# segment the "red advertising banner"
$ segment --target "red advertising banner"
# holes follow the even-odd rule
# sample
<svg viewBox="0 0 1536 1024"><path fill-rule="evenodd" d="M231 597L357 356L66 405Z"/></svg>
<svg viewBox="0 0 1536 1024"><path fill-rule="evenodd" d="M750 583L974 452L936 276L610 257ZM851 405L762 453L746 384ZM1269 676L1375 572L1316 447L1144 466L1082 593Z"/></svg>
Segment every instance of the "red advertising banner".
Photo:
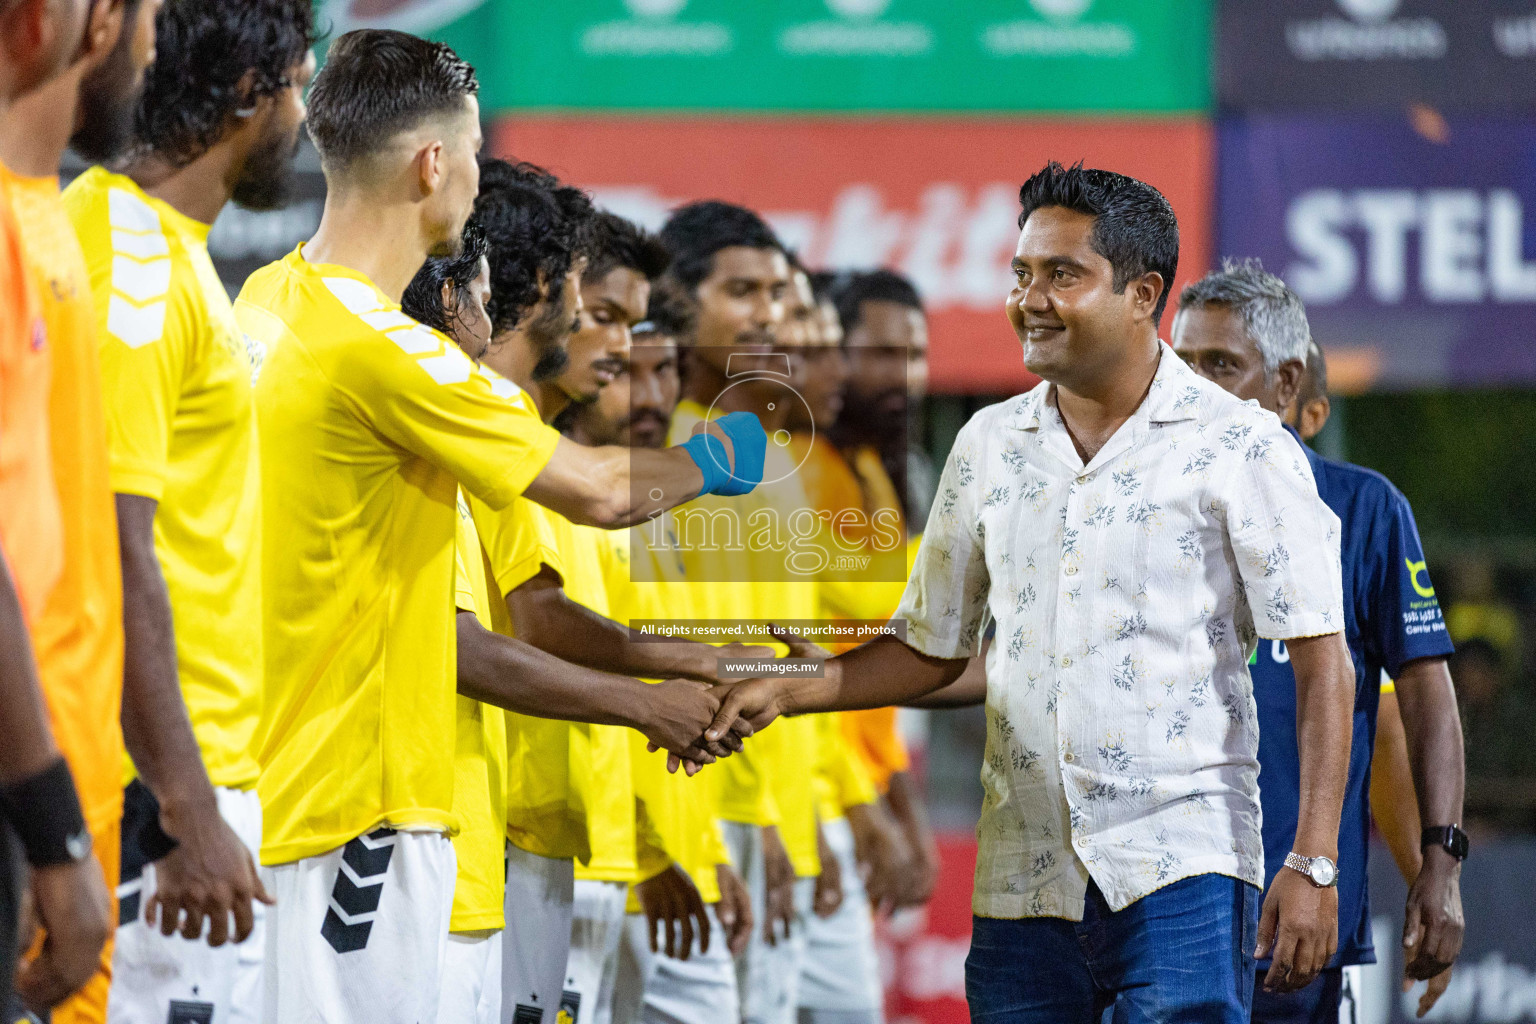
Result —
<svg viewBox="0 0 1536 1024"><path fill-rule="evenodd" d="M937 837L942 868L933 897L925 907L900 913L878 926L877 935L885 984L885 1019L892 1024L964 1024L970 1020L965 999L964 968L971 940L973 879L978 846L973 834L943 832Z"/></svg>
<svg viewBox="0 0 1536 1024"><path fill-rule="evenodd" d="M1208 269L1210 259L1213 134L1205 121L1188 118L1092 121L1052 119L569 117L520 116L499 120L490 143L496 153L533 161L593 191L601 204L654 229L677 204L714 197L748 205L762 212L810 265L837 269L891 266L912 277L929 305L931 317L931 381L933 390L952 393L1010 394L1031 383L1002 307L1012 279L1008 267L1017 240L1018 186L1049 159L1101 167L1145 179L1167 194L1180 219L1182 241L1179 287Z"/></svg>

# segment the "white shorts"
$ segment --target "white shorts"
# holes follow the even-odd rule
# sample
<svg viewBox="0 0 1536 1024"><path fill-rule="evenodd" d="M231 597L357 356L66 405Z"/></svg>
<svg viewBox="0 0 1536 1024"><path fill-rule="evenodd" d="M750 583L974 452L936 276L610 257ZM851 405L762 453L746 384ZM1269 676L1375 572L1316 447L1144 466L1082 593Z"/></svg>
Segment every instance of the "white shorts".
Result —
<svg viewBox="0 0 1536 1024"><path fill-rule="evenodd" d="M801 966L806 946L806 921L812 914L815 878L797 878L794 889L794 919L788 938L780 938L774 946L763 939L764 906L766 883L760 826L727 821L722 823L727 848L749 891L754 921L749 945L736 962L742 1021L746 1024L795 1024Z"/></svg>
<svg viewBox="0 0 1536 1024"><path fill-rule="evenodd" d="M120 922L116 931L107 1014L108 1024L236 1024L256 1020L259 1010L267 906L253 902L254 930L244 943L229 942L218 948L209 947L204 939L186 940L178 934L168 937L145 923L142 910L155 890L155 865L151 863L135 878L121 881L116 890L120 903ZM258 857L262 833L261 807L256 790L215 789L220 815L249 850L254 860Z"/></svg>
<svg viewBox="0 0 1536 1024"><path fill-rule="evenodd" d="M612 1024L614 989L617 975L620 943L623 936L628 888L628 883L579 879L575 881L569 951L559 1024Z"/></svg>
<svg viewBox="0 0 1536 1024"><path fill-rule="evenodd" d="M727 944L727 937L716 915L716 904L706 906L711 928L711 941L708 951L700 951L697 937L689 959L681 960L651 952L647 918L642 914L629 914L626 919L615 1000L615 1020L620 1024L713 1024L736 1021L740 1014L735 965Z"/></svg>
<svg viewBox="0 0 1536 1024"><path fill-rule="evenodd" d="M509 843L507 847L507 871L502 958L502 1001L501 1024L556 1024L563 991L572 924L573 888L573 862L569 859L552 859L529 853Z"/></svg>
<svg viewBox="0 0 1536 1024"><path fill-rule="evenodd" d="M501 1005L503 933L499 929L467 933L449 933L445 956L437 1020L438 1024L500 1024Z"/></svg>
<svg viewBox="0 0 1536 1024"><path fill-rule="evenodd" d="M437 1021L456 872L456 858L449 838L440 832L406 832L380 828L327 853L271 867L273 905L268 916L265 1024L424 1024Z"/></svg>
<svg viewBox="0 0 1536 1024"><path fill-rule="evenodd" d="M1365 1007L1362 965L1347 965L1342 968L1342 987L1339 1014L1339 1024L1362 1024L1374 1018L1367 1016Z"/></svg>
<svg viewBox="0 0 1536 1024"><path fill-rule="evenodd" d="M823 834L841 869L843 900L838 910L828 919L809 914L806 923L807 944L801 968L798 1003L803 1024L811 1024L819 1013L837 1024L855 1024L858 1020L874 1024L881 1019L883 999L879 964L875 945L874 922L856 857L853 831L845 817L822 823Z"/></svg>

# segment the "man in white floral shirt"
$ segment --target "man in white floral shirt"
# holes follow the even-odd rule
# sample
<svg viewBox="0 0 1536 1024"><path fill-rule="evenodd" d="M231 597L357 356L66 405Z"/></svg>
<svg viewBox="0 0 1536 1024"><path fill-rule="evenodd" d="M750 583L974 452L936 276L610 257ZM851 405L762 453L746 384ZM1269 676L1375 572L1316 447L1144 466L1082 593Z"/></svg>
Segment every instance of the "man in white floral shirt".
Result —
<svg viewBox="0 0 1536 1024"><path fill-rule="evenodd" d="M740 712L760 727L777 715L905 703L956 681L991 621L997 627L987 660L988 736L967 990L974 1022L1091 1024L1112 1004L1117 1024L1150 1021L1247 1022L1256 950L1276 963L1264 983L1286 990L1313 978L1336 946L1335 858L1353 704L1353 669L1343 640L1338 520L1320 500L1306 462L1275 416L1201 379L1158 339L1157 329L1177 266L1178 232L1172 208L1156 189L1120 174L1051 164L1025 182L1008 315L1040 387L977 413L956 440L902 607L906 640L883 639L828 662L824 679L754 680L729 693L711 736ZM1258 912L1263 877L1255 706L1246 661L1259 636L1287 641L1296 675L1302 797L1294 851Z"/></svg>

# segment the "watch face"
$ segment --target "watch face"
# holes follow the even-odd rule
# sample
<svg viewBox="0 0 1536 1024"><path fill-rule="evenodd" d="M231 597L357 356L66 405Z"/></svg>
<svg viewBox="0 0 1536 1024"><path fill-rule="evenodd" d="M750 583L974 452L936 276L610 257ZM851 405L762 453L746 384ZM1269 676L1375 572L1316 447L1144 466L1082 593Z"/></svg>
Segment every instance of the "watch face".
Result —
<svg viewBox="0 0 1536 1024"><path fill-rule="evenodd" d="M73 862L82 860L91 852L91 836L87 830L82 829L80 832L66 838L65 843L66 851Z"/></svg>
<svg viewBox="0 0 1536 1024"><path fill-rule="evenodd" d="M1320 886L1329 886L1334 882L1337 872L1335 865L1328 859L1322 857L1312 858L1308 873L1313 882Z"/></svg>

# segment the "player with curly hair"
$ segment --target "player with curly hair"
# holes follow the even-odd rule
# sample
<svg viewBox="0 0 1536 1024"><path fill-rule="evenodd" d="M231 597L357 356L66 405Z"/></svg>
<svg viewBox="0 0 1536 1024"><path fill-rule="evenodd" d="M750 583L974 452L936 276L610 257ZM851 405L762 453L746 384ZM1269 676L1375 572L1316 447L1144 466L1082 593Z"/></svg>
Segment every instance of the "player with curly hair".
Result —
<svg viewBox="0 0 1536 1024"><path fill-rule="evenodd" d="M119 919L107 1018L114 1024L176 1020L252 1020L261 1012L264 890L254 863L263 828L255 740L263 693L259 462L252 385L262 354L245 341L206 248L210 226L228 201L262 210L281 205L305 109L302 92L313 72L314 20L309 0L167 0L156 19L156 51L134 119L133 142L113 171L93 166L71 184L64 198L87 258L98 316L104 404L122 564L124 633L123 728L137 774L125 792Z"/></svg>

